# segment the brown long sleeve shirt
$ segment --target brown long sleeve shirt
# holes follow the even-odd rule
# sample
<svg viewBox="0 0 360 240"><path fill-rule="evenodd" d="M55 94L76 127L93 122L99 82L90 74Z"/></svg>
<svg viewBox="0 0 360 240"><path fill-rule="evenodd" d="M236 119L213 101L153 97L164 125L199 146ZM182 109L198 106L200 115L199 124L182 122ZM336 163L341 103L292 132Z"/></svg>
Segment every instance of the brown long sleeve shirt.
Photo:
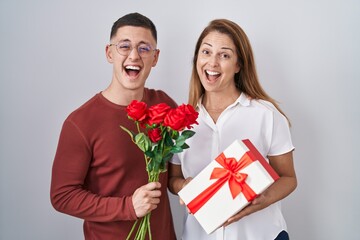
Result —
<svg viewBox="0 0 360 240"><path fill-rule="evenodd" d="M136 132L134 121L128 119L126 113L126 106L121 106L111 103L99 93L68 116L63 125L53 165L51 187L51 201L55 209L61 212L84 219L84 231L85 239L118 240L126 238L135 220L137 219L132 202L132 195L136 189L148 183L143 154L131 140L128 134L119 127L121 125ZM159 206L151 213L151 227L153 239L160 240L176 240L167 192L167 172L160 174L161 189L162 193ZM162 102L166 103L172 107L176 107L176 103L162 91L149 89L145 89L143 101L150 106Z"/></svg>

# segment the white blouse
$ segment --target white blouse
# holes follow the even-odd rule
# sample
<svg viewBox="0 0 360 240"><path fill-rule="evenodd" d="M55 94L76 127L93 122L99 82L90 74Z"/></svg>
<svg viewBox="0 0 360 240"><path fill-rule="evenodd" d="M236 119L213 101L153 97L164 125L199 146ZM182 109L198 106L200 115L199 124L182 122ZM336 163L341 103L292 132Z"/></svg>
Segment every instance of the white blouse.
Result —
<svg viewBox="0 0 360 240"><path fill-rule="evenodd" d="M287 120L270 102L262 100L252 100L242 93L238 99L224 110L219 117L215 124L200 101L197 108L199 112L198 123L193 129L196 133L193 137L187 140L187 144L191 147L181 153L174 156L171 162L178 165L181 164L183 174L185 178L190 177L194 177L235 140L249 139L264 157L268 161L267 156L274 156L283 154L291 151L295 148L292 143L290 131ZM184 219L184 228L182 240L265 240L274 239L282 230L286 230L286 224L281 212L280 202L277 202L262 210L249 215L226 227L223 227L208 235L193 216L186 211Z"/></svg>

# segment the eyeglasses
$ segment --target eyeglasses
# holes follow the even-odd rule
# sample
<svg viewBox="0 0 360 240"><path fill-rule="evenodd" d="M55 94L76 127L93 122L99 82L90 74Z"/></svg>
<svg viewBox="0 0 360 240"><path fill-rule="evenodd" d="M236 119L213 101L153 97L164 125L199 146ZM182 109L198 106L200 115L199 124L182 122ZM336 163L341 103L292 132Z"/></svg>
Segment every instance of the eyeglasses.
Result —
<svg viewBox="0 0 360 240"><path fill-rule="evenodd" d="M129 42L119 42L116 44L109 44L109 46L116 46L116 48L117 52L121 55L126 56L130 55L130 54L134 48ZM157 49L152 48L151 45L150 45L146 43L142 43L137 46L136 47L138 53L140 57L149 57L153 51L156 51Z"/></svg>

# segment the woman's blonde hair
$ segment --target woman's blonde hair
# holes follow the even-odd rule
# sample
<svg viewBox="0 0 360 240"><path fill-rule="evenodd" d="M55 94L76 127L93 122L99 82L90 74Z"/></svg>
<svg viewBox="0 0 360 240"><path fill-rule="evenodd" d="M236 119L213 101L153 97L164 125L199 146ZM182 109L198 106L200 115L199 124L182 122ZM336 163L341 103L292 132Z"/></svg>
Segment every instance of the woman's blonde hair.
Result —
<svg viewBox="0 0 360 240"><path fill-rule="evenodd" d="M205 90L201 83L196 67L197 63L198 53L203 40L210 32L217 32L228 35L232 40L235 46L238 59L237 60L240 70L234 77L236 88L250 97L254 99L260 99L270 101L286 118L286 116L279 107L275 100L270 97L264 90L260 84L258 78L252 50L250 42L247 36L240 26L230 20L224 19L217 19L210 22L208 26L203 30L198 39L194 52L192 72L189 90L189 104L196 107L200 97L204 94Z"/></svg>

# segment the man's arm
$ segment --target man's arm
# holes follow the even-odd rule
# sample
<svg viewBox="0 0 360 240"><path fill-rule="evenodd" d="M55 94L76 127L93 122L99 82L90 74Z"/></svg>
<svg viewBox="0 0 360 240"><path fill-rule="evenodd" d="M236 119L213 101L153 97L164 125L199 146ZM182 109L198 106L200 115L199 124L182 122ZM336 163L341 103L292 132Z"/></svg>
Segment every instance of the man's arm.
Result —
<svg viewBox="0 0 360 240"><path fill-rule="evenodd" d="M55 209L61 212L90 221L105 222L123 220L133 220L137 219L137 215L134 209L132 196L113 197L109 196L101 196L84 189L84 180L87 174L92 156L91 150L85 140L78 128L71 121L65 121L61 132L57 150L53 165L50 195L52 204Z"/></svg>

